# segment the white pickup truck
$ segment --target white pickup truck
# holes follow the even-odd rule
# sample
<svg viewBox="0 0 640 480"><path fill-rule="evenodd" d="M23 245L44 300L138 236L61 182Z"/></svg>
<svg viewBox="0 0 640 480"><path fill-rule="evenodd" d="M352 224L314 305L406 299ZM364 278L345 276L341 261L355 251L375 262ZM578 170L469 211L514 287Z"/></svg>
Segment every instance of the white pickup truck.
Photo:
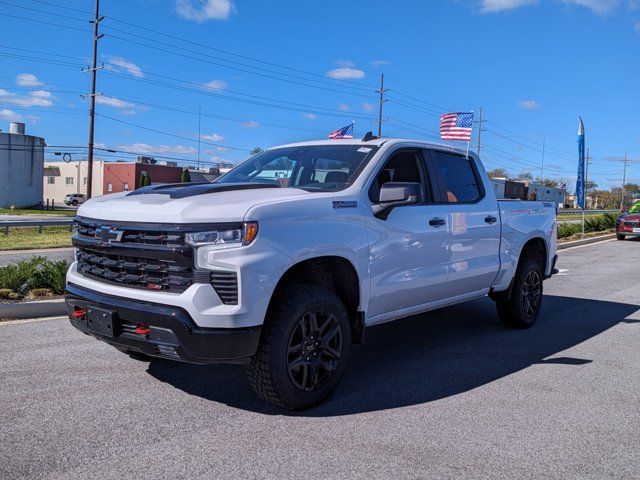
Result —
<svg viewBox="0 0 640 480"><path fill-rule="evenodd" d="M509 327L526 328L534 324L542 306L543 280L554 273L557 242L555 205L543 202L497 201L480 160L451 147L412 140L367 138L363 140L316 141L275 147L253 156L212 183L160 185L94 198L79 207L74 243L77 258L68 271L66 300L71 323L79 329L135 357L158 357L195 363L246 363L250 382L261 398L288 409L303 409L321 402L334 390L346 367L351 344L363 344L365 327L488 295L495 300L499 319Z"/></svg>

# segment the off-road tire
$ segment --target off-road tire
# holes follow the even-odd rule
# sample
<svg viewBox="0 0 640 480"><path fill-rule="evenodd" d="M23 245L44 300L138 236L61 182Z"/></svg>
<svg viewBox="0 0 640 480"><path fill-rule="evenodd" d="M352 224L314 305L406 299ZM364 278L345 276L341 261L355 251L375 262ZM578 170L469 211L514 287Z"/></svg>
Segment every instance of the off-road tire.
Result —
<svg viewBox="0 0 640 480"><path fill-rule="evenodd" d="M518 265L514 279L510 299L508 300L497 300L496 304L498 316L501 322L507 327L519 329L524 329L533 326L538 317L542 305L543 293L543 275L542 266L535 260L531 258L522 258ZM527 293L532 294L532 289L529 285L533 281L538 285L537 289L538 291L537 300L533 306L531 303L531 297L527 298Z"/></svg>
<svg viewBox="0 0 640 480"><path fill-rule="evenodd" d="M617 232L616 237L616 239L619 240L625 240L625 235L623 234L618 234Z"/></svg>
<svg viewBox="0 0 640 480"><path fill-rule="evenodd" d="M344 373L349 355L351 340L349 317L343 303L337 295L330 291L316 286L302 284L285 287L274 301L264 325L258 349L247 367L247 375L252 387L261 398L270 403L289 410L300 410L309 408L322 402L332 393ZM324 348L307 345L307 348L317 348L324 363L330 365L330 370L323 366L320 371L324 378L324 382L305 391L296 385L294 377L297 371L290 373L292 363L290 350L292 341L296 343L295 336L305 331L302 325L312 312L318 312L318 319L323 315L326 322L332 322L325 331L327 336L334 331L339 331L340 347L340 358L332 358L330 362L325 361ZM305 362L301 369L308 368L308 357L300 359ZM320 373L311 372L312 379L320 378ZM329 340L336 342L338 333L334 333ZM313 338L312 334L303 339Z"/></svg>

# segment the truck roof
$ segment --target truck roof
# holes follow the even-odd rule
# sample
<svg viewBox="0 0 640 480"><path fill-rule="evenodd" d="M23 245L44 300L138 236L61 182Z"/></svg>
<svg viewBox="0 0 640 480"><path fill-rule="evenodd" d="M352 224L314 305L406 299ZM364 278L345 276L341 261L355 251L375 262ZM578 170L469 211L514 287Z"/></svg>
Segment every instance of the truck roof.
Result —
<svg viewBox="0 0 640 480"><path fill-rule="evenodd" d="M421 140L402 138L388 138L378 138L367 141L363 141L357 138L347 139L326 139L292 143L271 147L270 149L276 148L304 146L325 145L348 145L375 146L379 147L385 144L393 145L403 143L419 144L431 148L465 154L466 150L449 145L435 142Z"/></svg>

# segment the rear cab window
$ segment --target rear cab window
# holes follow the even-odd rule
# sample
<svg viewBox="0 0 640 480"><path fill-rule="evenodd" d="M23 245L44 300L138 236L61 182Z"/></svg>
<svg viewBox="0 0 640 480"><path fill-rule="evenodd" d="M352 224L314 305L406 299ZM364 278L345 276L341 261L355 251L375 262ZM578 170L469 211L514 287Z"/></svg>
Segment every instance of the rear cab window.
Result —
<svg viewBox="0 0 640 480"><path fill-rule="evenodd" d="M484 196L484 190L481 182L479 173L473 161L461 155L433 150L429 150L432 168L434 169L438 177L439 194L438 202L443 203L475 203L481 200Z"/></svg>

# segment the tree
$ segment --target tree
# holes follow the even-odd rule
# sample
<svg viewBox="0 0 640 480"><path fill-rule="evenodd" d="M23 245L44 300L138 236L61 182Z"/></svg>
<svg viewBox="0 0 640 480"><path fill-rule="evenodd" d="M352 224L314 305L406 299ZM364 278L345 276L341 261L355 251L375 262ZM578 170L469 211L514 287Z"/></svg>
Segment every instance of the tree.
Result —
<svg viewBox="0 0 640 480"><path fill-rule="evenodd" d="M496 168L489 171L488 172L488 176L491 178L509 178L509 174L508 173L505 169L501 168Z"/></svg>
<svg viewBox="0 0 640 480"><path fill-rule="evenodd" d="M534 180L533 175L529 172L521 172L516 178L516 180L527 181L531 182Z"/></svg>
<svg viewBox="0 0 640 480"><path fill-rule="evenodd" d="M250 150L250 155L255 155L264 151L264 149L260 147L255 147Z"/></svg>
<svg viewBox="0 0 640 480"><path fill-rule="evenodd" d="M536 176L535 183L546 186L551 187L555 187L556 189L559 185L559 183L557 180L553 179L537 177Z"/></svg>
<svg viewBox="0 0 640 480"><path fill-rule="evenodd" d="M189 168L184 167L181 173L181 182L183 183L187 183L191 182L190 173L188 169Z"/></svg>
<svg viewBox="0 0 640 480"><path fill-rule="evenodd" d="M151 185L150 175L146 172L141 172L140 178L139 179L138 188L140 188Z"/></svg>

